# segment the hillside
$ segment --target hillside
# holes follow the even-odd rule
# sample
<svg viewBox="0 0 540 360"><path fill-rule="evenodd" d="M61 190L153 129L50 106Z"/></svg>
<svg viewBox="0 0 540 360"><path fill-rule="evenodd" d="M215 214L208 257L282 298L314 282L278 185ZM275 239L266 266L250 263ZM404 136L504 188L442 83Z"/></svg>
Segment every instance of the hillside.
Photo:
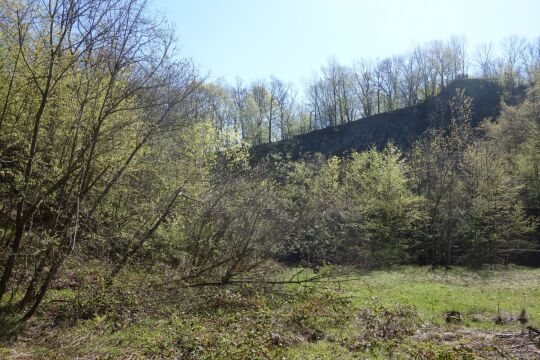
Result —
<svg viewBox="0 0 540 360"><path fill-rule="evenodd" d="M399 17L428 30L425 19L457 18L444 6L433 15L414 9L419 18L385 13L393 7L401 15L408 6L388 6L367 12L363 4L356 9L313 2L294 9L267 1L264 10L256 2L204 4L199 15L192 6L179 8L183 20L207 18L222 22L209 27L187 26L178 34L164 0L86 0L52 1L14 0L0 3L0 359L187 359L198 360L339 359L467 359L512 358L540 360L540 54L540 40L512 35L496 47L482 41L472 52L464 35L404 46L409 40L399 38L403 25L378 35L375 43L360 39ZM204 67L188 44L205 44ZM313 125L343 124L307 133L306 115ZM293 40L309 22L325 34L309 31ZM510 24L489 14L487 24ZM369 13L375 26L363 27L365 14ZM346 11L355 17L348 20L333 11ZM326 54L334 54L323 64L313 64ZM359 119L360 114L372 114L373 102L379 114ZM339 63L340 52L352 61L348 64ZM275 138L289 140L252 147ZM212 27L224 37L211 40ZM520 5L516 15L532 13ZM414 30L414 39L426 38ZM214 74L212 60L220 64ZM282 79L264 74L288 75Z"/></svg>
<svg viewBox="0 0 540 360"><path fill-rule="evenodd" d="M317 130L278 142L262 144L254 147L252 153L255 160L272 153L290 154L293 159L297 159L303 155L311 153L320 153L324 155L339 155L353 150L362 151L373 145L381 149L385 144L391 141L403 150L407 150L420 135L431 126L437 126L444 115L448 102L455 93L455 89L464 89L466 95L473 99L473 127L486 118L496 117L500 110L500 99L502 92L500 86L489 81L478 79L465 79L454 81L436 97L415 106L399 109L394 111L371 116L338 126Z"/></svg>

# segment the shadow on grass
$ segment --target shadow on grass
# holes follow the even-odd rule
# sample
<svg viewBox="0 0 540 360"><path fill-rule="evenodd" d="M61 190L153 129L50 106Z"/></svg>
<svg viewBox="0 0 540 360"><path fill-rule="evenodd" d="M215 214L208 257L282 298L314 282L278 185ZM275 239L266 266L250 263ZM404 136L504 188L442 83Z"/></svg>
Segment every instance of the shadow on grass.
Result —
<svg viewBox="0 0 540 360"><path fill-rule="evenodd" d="M14 304L2 304L0 307L0 343L8 341L20 333L24 326L24 323L20 322L20 316L16 313Z"/></svg>

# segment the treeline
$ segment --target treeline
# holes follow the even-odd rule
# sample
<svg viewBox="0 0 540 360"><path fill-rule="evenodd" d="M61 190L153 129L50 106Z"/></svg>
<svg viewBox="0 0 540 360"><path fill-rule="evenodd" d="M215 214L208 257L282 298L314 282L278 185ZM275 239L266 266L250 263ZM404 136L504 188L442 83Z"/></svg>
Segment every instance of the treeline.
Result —
<svg viewBox="0 0 540 360"><path fill-rule="evenodd" d="M214 84L205 84L189 60L181 60L173 50L172 29L149 14L144 0L62 0L46 2L36 1L1 2L0 11L0 316L26 320L34 315L60 272L65 268L77 270L98 262L105 294L120 274L133 269L161 274L167 286L200 286L262 281L277 268L276 261L344 264L371 267L410 262L477 265L504 261L511 255L534 247L529 234L535 226L526 214L539 210L539 86L530 89L527 100L518 108L506 107L502 118L477 130L469 128L470 100L458 93L451 105L451 121L417 143L411 154L402 154L390 144L383 152L372 150L342 159L317 157L297 163L278 158L250 166L248 145L228 129L230 116L217 117L216 109L223 109L212 92L217 91L228 99L229 92ZM242 109L256 109L258 118L241 111L234 113L246 140L251 136L265 136L261 129L273 129L266 116L272 113L271 124L283 124L294 109L290 88L275 80L269 109L267 87L261 84L234 92Z"/></svg>
<svg viewBox="0 0 540 360"><path fill-rule="evenodd" d="M292 191L294 231L284 236L287 250L283 261L305 261L312 264L344 263L367 268L409 263L451 266L457 264L472 266L494 263L507 263L516 259L516 255L534 251L540 245L534 232L537 224L534 215L540 211L540 128L539 95L540 87L530 90L526 101L517 108L505 107L502 116L495 122L486 121L477 129L470 128L470 100L459 91L450 103L451 121L442 129L433 129L416 142L410 154L403 154L390 143L383 151L371 150L344 158L333 157L327 160L297 162L284 165L285 187Z"/></svg>
<svg viewBox="0 0 540 360"><path fill-rule="evenodd" d="M260 80L246 85L239 80L233 85L218 83L209 84L204 87L203 94L206 105L204 116L211 119L218 129L238 129L243 139L253 144L283 140L299 134L326 127L338 125L372 115L414 105L435 96L453 80L471 76L496 81L508 90L536 81L535 75L540 68L540 38L530 41L515 34L504 39L497 48L492 43L480 44L470 55L466 38L455 36L446 41L436 41L416 47L403 54L379 60L362 59L350 66L343 65L333 58L314 75L300 92L291 84L273 77L268 81Z"/></svg>

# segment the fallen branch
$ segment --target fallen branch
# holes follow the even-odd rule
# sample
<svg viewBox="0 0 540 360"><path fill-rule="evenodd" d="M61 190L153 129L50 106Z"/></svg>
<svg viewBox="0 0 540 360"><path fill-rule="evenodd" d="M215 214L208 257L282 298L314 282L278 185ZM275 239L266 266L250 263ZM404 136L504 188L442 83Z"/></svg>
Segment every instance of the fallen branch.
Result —
<svg viewBox="0 0 540 360"><path fill-rule="evenodd" d="M525 327L528 329L528 334L530 339L533 340L538 337L540 337L540 330L534 327L529 325L529 326Z"/></svg>
<svg viewBox="0 0 540 360"><path fill-rule="evenodd" d="M272 285L302 284L305 283L340 283L354 281L362 281L362 278L337 279L333 280L326 280L331 277L321 276L315 276L310 278L302 280L262 281L264 280L233 280L226 282L222 282L218 281L214 282L205 282L185 285L184 287L206 287L215 286L238 285L249 284Z"/></svg>

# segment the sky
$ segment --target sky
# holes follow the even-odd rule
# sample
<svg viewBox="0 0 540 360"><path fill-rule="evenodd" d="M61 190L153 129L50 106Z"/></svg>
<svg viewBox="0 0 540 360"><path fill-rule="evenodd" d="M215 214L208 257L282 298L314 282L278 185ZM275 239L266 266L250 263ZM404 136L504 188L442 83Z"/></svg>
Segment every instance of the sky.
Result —
<svg viewBox="0 0 540 360"><path fill-rule="evenodd" d="M342 64L349 65L359 58L381 58L405 52L416 44L421 44L434 40L445 40L454 35L465 35L472 51L476 43L489 42L499 43L506 35L517 34L532 38L540 36L540 0L325 0L151 0L152 7L175 25L180 56L192 58L203 74L209 74L211 80L223 79L233 84L238 77L248 82L258 79L267 79L272 76L301 85L334 56Z"/></svg>

